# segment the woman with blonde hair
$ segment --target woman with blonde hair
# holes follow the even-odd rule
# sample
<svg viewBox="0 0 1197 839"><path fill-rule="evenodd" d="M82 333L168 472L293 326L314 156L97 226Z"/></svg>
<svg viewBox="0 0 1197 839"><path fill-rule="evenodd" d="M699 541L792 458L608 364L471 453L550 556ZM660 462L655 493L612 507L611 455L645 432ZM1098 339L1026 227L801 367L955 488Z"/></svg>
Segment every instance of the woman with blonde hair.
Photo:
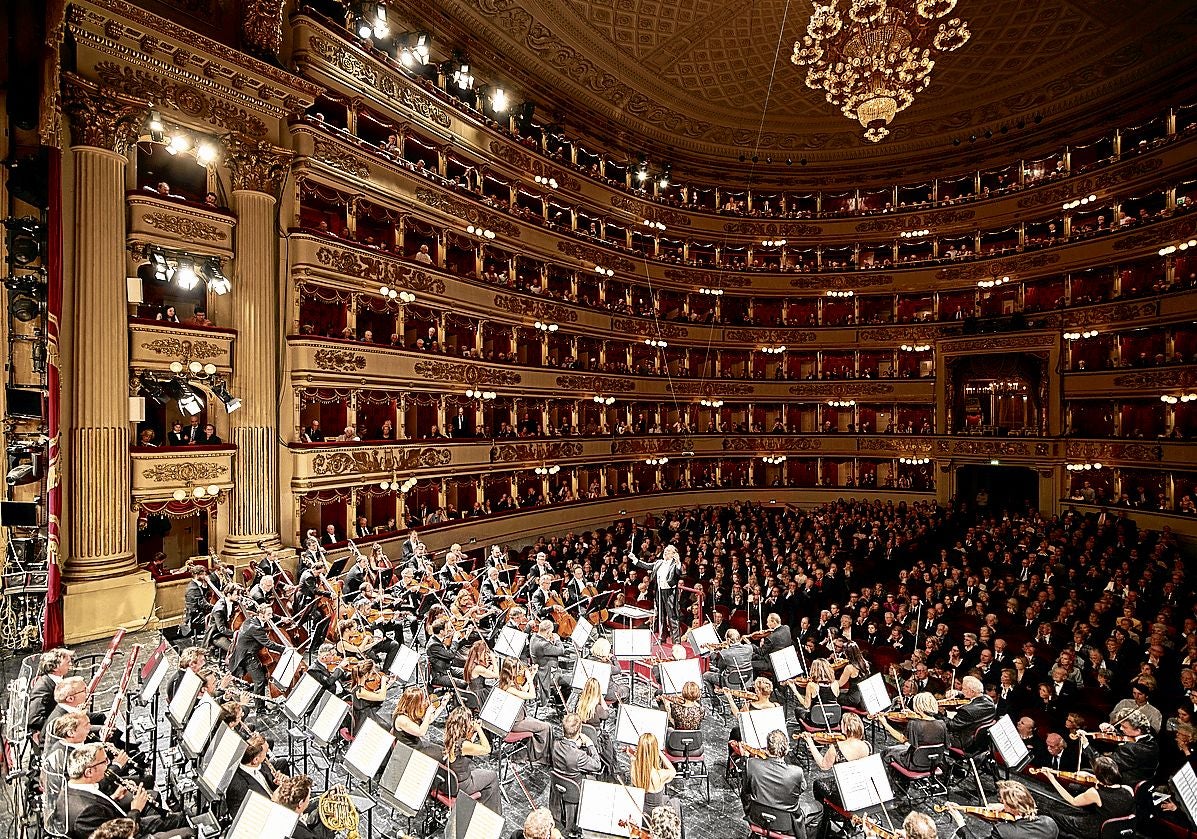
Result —
<svg viewBox="0 0 1197 839"><path fill-rule="evenodd" d="M642 810L647 812L659 806L669 803L664 791L666 786L678 775L676 769L662 757L658 739L652 734L646 732L640 736L632 756L630 768L631 786L644 790L645 794Z"/></svg>
<svg viewBox="0 0 1197 839"><path fill-rule="evenodd" d="M615 757L614 744L606 731L601 726L612 714L602 695L600 682L595 677L589 677L582 688L575 711L583 723L594 727L597 738L595 742L602 760L605 774L609 777L613 777L617 768Z"/></svg>
<svg viewBox="0 0 1197 839"><path fill-rule="evenodd" d="M491 752L491 745L480 723L476 721L468 708L458 707L451 712L445 724L442 760L456 778L458 786L453 792L468 795L479 792L479 802L493 811L501 812L501 799L498 775L492 770L475 767L472 758L488 756Z"/></svg>

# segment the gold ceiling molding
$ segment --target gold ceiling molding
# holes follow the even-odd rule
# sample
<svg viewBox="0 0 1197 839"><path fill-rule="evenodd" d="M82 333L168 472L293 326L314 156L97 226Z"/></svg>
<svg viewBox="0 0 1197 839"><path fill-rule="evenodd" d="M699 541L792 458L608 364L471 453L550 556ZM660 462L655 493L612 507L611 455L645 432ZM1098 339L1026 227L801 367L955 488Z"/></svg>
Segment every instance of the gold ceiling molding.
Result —
<svg viewBox="0 0 1197 839"><path fill-rule="evenodd" d="M891 451L914 454L931 453L933 446L933 441L927 440L887 437L880 437L867 436L858 438L857 444L858 451Z"/></svg>
<svg viewBox="0 0 1197 839"><path fill-rule="evenodd" d="M209 224L184 216L168 213L148 213L141 216L142 222L151 227L189 239L203 241L223 241L228 238L227 234L214 225Z"/></svg>
<svg viewBox="0 0 1197 839"><path fill-rule="evenodd" d="M390 98L446 130L452 126L452 119L444 109L422 94L417 92L394 71L369 65L352 52L343 44L330 39L314 35L309 37L308 44L311 51L346 74L368 85L386 97Z"/></svg>
<svg viewBox="0 0 1197 839"><path fill-rule="evenodd" d="M689 382L671 381L666 385L666 390L678 396L696 396L712 398L720 398L726 396L747 396L755 393L755 386L750 384L736 384L721 380L717 382Z"/></svg>
<svg viewBox="0 0 1197 839"><path fill-rule="evenodd" d="M899 216L888 216L867 220L856 225L856 233L889 233L922 228L932 228L961 223L971 220L975 217L976 211L972 209L945 209L931 212L910 214L903 213Z"/></svg>
<svg viewBox="0 0 1197 839"><path fill-rule="evenodd" d="M798 331L790 329L776 329L731 328L723 330L723 340L728 341L768 344L803 344L815 342L817 338L816 333L811 331Z"/></svg>
<svg viewBox="0 0 1197 839"><path fill-rule="evenodd" d="M342 350L326 348L320 348L315 351L313 359L317 369L341 372L357 372L365 369L367 365L364 355L355 352L351 350Z"/></svg>
<svg viewBox="0 0 1197 839"><path fill-rule="evenodd" d="M859 330L857 338L861 341L876 341L881 342L934 340L947 332L947 328L940 326L895 326Z"/></svg>
<svg viewBox="0 0 1197 839"><path fill-rule="evenodd" d="M1070 178L1061 183L1039 187L1018 201L1018 207L1024 209L1042 206L1054 206L1104 190L1111 189L1157 171L1163 167L1163 159L1159 156L1135 159L1136 160L1116 166L1110 170L1097 175L1074 179Z"/></svg>
<svg viewBox="0 0 1197 839"><path fill-rule="evenodd" d="M599 248L577 242L557 240L557 247L559 251L568 256L608 268L626 272L634 271L636 266L631 260Z"/></svg>
<svg viewBox="0 0 1197 839"><path fill-rule="evenodd" d="M515 224L495 214L481 210L470 203L429 189L417 188L416 198L424 204L456 217L470 224L488 228L499 234L513 238L520 238L521 231Z"/></svg>
<svg viewBox="0 0 1197 839"><path fill-rule="evenodd" d="M283 12L284 0L244 0L241 5L242 9L241 29L243 40L249 52L263 58L277 60L282 45L283 35Z"/></svg>
<svg viewBox="0 0 1197 839"><path fill-rule="evenodd" d="M894 280L893 276L889 274L880 274L869 272L861 272L857 274L844 274L810 277L799 277L790 280L789 285L794 288L807 290L816 289L840 290L892 285Z"/></svg>
<svg viewBox="0 0 1197 839"><path fill-rule="evenodd" d="M822 235L824 228L820 225L798 222L765 222L743 221L731 221L724 224L724 231L728 234L776 237L801 237Z"/></svg>
<svg viewBox="0 0 1197 839"><path fill-rule="evenodd" d="M1148 229L1121 237L1114 245L1114 251L1136 250L1142 248L1171 245L1194 237L1197 233L1197 214L1191 214L1152 225Z"/></svg>
<svg viewBox="0 0 1197 839"><path fill-rule="evenodd" d="M69 118L73 145L101 148L123 155L136 140L140 126L148 114L150 103L144 97L136 97L106 85L99 85L79 75L67 72L63 74L61 106Z"/></svg>
<svg viewBox="0 0 1197 839"><path fill-rule="evenodd" d="M181 361L186 365L192 361L201 361L226 355L227 348L206 341L198 340L171 338L162 338L151 341L141 343L140 347L158 355L163 355Z"/></svg>
<svg viewBox="0 0 1197 839"><path fill-rule="evenodd" d="M426 468L434 468L448 465L452 458L450 449L433 447L403 448L396 446L381 446L364 449L317 454L313 460L312 471L314 476L324 477L359 474L406 472Z"/></svg>
<svg viewBox="0 0 1197 839"><path fill-rule="evenodd" d="M1163 447L1158 444L1136 443L1101 443L1066 440L1064 457L1071 461L1088 461L1108 463L1112 461L1142 461L1154 463L1163 461Z"/></svg>
<svg viewBox="0 0 1197 839"><path fill-rule="evenodd" d="M722 272L698 269L688 269L666 268L663 273L666 278L680 282L714 288L744 288L749 286L753 283L750 278L738 275L734 272Z"/></svg>
<svg viewBox="0 0 1197 839"><path fill-rule="evenodd" d="M87 44L118 59L170 77L186 87L203 88L220 98L236 102L277 119L302 113L321 91L321 87L287 71L201 35L187 28L121 0L90 0L71 5L68 25L77 42ZM228 126L246 130L246 126Z"/></svg>
<svg viewBox="0 0 1197 839"><path fill-rule="evenodd" d="M95 71L101 82L123 93L152 101L156 107L166 110L175 110L190 118L199 119L221 128L242 131L254 137L264 137L268 131L265 123L248 111L217 98L211 98L193 85L173 82L142 69L120 65L114 62L103 61L96 64Z"/></svg>
<svg viewBox="0 0 1197 839"><path fill-rule="evenodd" d="M635 384L630 378L614 376L579 374L557 375L556 380L556 386L565 390L601 393L626 393L635 390Z"/></svg>
<svg viewBox="0 0 1197 839"><path fill-rule="evenodd" d="M577 321L578 317L577 313L573 308L558 303L537 299L530 299L508 295L496 294L494 298L495 307L514 315L532 317L538 320L543 320L572 323Z"/></svg>
<svg viewBox="0 0 1197 839"><path fill-rule="evenodd" d="M438 382L446 382L471 385L511 386L520 384L522 380L521 374L508 370L494 369L478 365L455 362L437 361L418 361L414 368L416 375L425 377Z"/></svg>
<svg viewBox="0 0 1197 839"><path fill-rule="evenodd" d="M646 219L650 221L676 227L683 226L692 226L692 220L688 215L670 208L651 203L643 203L622 195L611 195L610 204L617 209L632 213L640 220Z"/></svg>
<svg viewBox="0 0 1197 839"><path fill-rule="evenodd" d="M862 380L854 380L850 382L824 383L806 383L789 386L789 392L795 396L804 397L855 397L878 396L891 394L896 390L893 384L870 382Z"/></svg>
<svg viewBox="0 0 1197 839"><path fill-rule="evenodd" d="M1052 349L1057 345L1058 336L1046 335L1011 335L1005 334L978 338L962 339L949 339L938 348L941 355L951 355L964 354L981 351L994 351L999 352L1011 349L1038 348Z"/></svg>
<svg viewBox="0 0 1197 839"><path fill-rule="evenodd" d="M369 180L371 176L369 167L354 153L317 138L314 143L312 157L317 160L361 179Z"/></svg>
<svg viewBox="0 0 1197 839"><path fill-rule="evenodd" d="M658 322L644 319L621 318L617 317L612 319L612 330L617 333L623 333L640 336L652 336L658 338L675 339L688 337L688 331L686 327L674 324Z"/></svg>
<svg viewBox="0 0 1197 839"><path fill-rule="evenodd" d="M443 280L424 271L413 269L393 259L343 248L323 245L316 250L316 261L336 272L366 280L379 286L402 287L408 290L439 294L445 294L445 285Z"/></svg>
<svg viewBox="0 0 1197 839"><path fill-rule="evenodd" d="M937 272L936 279L950 281L963 281L986 278L999 275L1011 275L1035 270L1058 263L1061 257L1057 254L1040 252L993 260L987 259L962 265L945 268Z"/></svg>

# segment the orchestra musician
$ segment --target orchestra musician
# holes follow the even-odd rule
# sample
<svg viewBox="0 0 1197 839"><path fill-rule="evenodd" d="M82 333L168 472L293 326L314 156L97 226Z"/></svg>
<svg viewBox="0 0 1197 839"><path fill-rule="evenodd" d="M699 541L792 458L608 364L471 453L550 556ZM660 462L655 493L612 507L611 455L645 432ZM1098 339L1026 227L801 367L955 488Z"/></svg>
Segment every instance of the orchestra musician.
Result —
<svg viewBox="0 0 1197 839"><path fill-rule="evenodd" d="M505 587L500 578L498 569L492 566L487 568L486 573L480 585L480 598L481 602L490 604L495 602L500 596L500 592L505 591Z"/></svg>
<svg viewBox="0 0 1197 839"><path fill-rule="evenodd" d="M768 734L766 742L766 758L749 758L745 767L741 798L748 821L779 833L787 834L803 839L807 836L806 823L810 817L818 814L813 800L802 796L806 786L805 775L801 767L786 762L785 758L789 751L789 738L784 731L774 730ZM771 823L761 818L762 809L777 817Z"/></svg>
<svg viewBox="0 0 1197 839"><path fill-rule="evenodd" d="M213 647L227 654L233 643L234 632L232 628L233 617L236 613L241 595L241 588L234 584L230 584L224 588L221 596L209 611L207 618L207 630L204 637L204 646Z"/></svg>
<svg viewBox="0 0 1197 839"><path fill-rule="evenodd" d="M605 768L596 745L586 734L582 733L582 720L577 713L567 713L562 719L562 735L553 740L551 755L551 763L554 773L580 783L584 776L596 776Z"/></svg>
<svg viewBox="0 0 1197 839"><path fill-rule="evenodd" d="M303 614L302 625L308 628L315 639L323 639L327 637L330 623L334 616L315 607L318 597L333 595L333 591L327 579L327 566L322 558L316 558L306 565L299 577L297 589L292 608L295 614Z"/></svg>
<svg viewBox="0 0 1197 839"><path fill-rule="evenodd" d="M1039 814L1035 799L1028 788L1020 781L998 780L997 791L1000 804L999 814L1006 814L1010 818L993 821L987 835L988 839L1056 839L1060 829L1050 816ZM978 839L978 834L972 832L961 811L949 806L949 812L959 829L957 835L963 839Z"/></svg>
<svg viewBox="0 0 1197 839"><path fill-rule="evenodd" d="M501 812L501 798L498 774L492 770L480 768L474 765L472 758L488 756L491 752L491 745L480 723L476 721L469 708L457 707L449 714L444 727L444 738L441 759L457 779L459 793L468 795L479 793L478 802L496 812Z"/></svg>
<svg viewBox="0 0 1197 839"><path fill-rule="evenodd" d="M271 797L274 802L300 815L300 819L290 834L291 839L334 839L335 833L323 823L319 815L317 804L312 801L312 791L313 781L309 775L299 775L292 777L283 777Z"/></svg>
<svg viewBox="0 0 1197 839"><path fill-rule="evenodd" d="M526 715L522 706L511 728L511 732L530 732L532 736L528 747L531 761L544 764L549 762L549 751L552 739L552 729L549 723ZM500 667L497 688L526 701L532 700L537 697L530 680L537 674L536 668L527 668L515 659L504 658Z"/></svg>
<svg viewBox="0 0 1197 839"><path fill-rule="evenodd" d="M454 543L446 554L444 562L436 576L443 586L463 583L472 579L470 573L463 568L459 561L465 556L459 545Z"/></svg>
<svg viewBox="0 0 1197 839"><path fill-rule="evenodd" d="M416 567L415 558L418 551L423 545L415 529L409 531L406 539L403 543L400 552L400 564L405 567L409 566L414 568L418 571L422 570Z"/></svg>
<svg viewBox="0 0 1197 839"><path fill-rule="evenodd" d="M512 839L563 839L562 833L557 829L552 812L547 808L537 808L530 811L525 820L521 831L517 834L513 835Z"/></svg>
<svg viewBox="0 0 1197 839"><path fill-rule="evenodd" d="M448 619L442 617L436 619L430 627L430 640L426 650L430 673L430 683L437 686L462 690L468 687L462 678L453 671L465 661L451 649L454 630Z"/></svg>
<svg viewBox="0 0 1197 839"><path fill-rule="evenodd" d="M1043 799L1044 809L1050 809L1062 835L1079 839L1088 839L1099 835L1101 826L1106 820L1131 814L1135 808L1134 794L1130 787L1124 785L1118 765L1109 755L1101 755L1094 760L1092 772L1096 779L1096 784L1081 791L1075 795L1063 786L1054 771L1039 768L1033 772L1047 779L1065 806L1055 805L1052 799Z"/></svg>
<svg viewBox="0 0 1197 839"><path fill-rule="evenodd" d="M921 764L922 754L917 750L922 746L945 746L948 742L948 733L946 723L936 716L938 712L938 703L933 694L926 692L922 692L915 695L911 702L912 716L907 723L905 733L900 732L894 728L884 714L875 715L871 718L879 718L885 728L898 743L884 751L883 758L886 763L901 762L905 767L918 771L923 771L931 767Z"/></svg>
<svg viewBox="0 0 1197 839"><path fill-rule="evenodd" d="M733 718L738 718L740 713L755 710L763 710L782 706L772 700L773 685L768 678L758 677L753 681L752 694L741 706L736 706L731 692L726 689L722 689L732 714ZM729 740L741 741L740 728L738 721L731 729Z"/></svg>
<svg viewBox="0 0 1197 839"><path fill-rule="evenodd" d="M340 696L346 691L343 684L347 678L347 674L344 668L345 658L338 653L334 643L323 643L317 653L316 659L306 672L319 682L323 689Z"/></svg>
<svg viewBox="0 0 1197 839"><path fill-rule="evenodd" d="M1159 744L1153 733L1147 716L1137 709L1125 713L1116 733L1114 727L1108 723L1102 723L1101 734L1093 736L1082 730L1078 734L1083 754L1092 762L1096 756L1093 745L1094 741L1105 743L1113 741L1116 745L1109 756L1118 767L1122 782L1131 785L1153 778L1159 766Z"/></svg>
<svg viewBox="0 0 1197 839"><path fill-rule="evenodd" d="M679 551L675 545L669 544L664 547L660 560L644 561L629 553L628 557L632 564L649 572L649 576L656 590L655 601L657 608L657 630L660 642L664 643L679 640L678 593L678 585L681 578L681 567Z"/></svg>
<svg viewBox="0 0 1197 839"><path fill-rule="evenodd" d="M966 751L972 748L978 731L985 725L996 719L996 703L985 693L983 684L977 677L969 675L961 679L961 693L968 702L959 707L954 715L948 719L947 726L952 738L952 744Z"/></svg>
<svg viewBox="0 0 1197 839"><path fill-rule="evenodd" d="M804 690L799 691L793 681L789 682L789 686L801 707L803 714L808 714L814 705L837 705L841 686L828 659L820 658L811 662L809 676Z"/></svg>
<svg viewBox="0 0 1197 839"><path fill-rule="evenodd" d="M766 628L769 632L761 641L758 647L753 650L753 670L757 673L772 673L772 665L769 657L772 653L793 645L793 637L789 626L782 623L780 615L774 611L766 617Z"/></svg>
<svg viewBox="0 0 1197 839"><path fill-rule="evenodd" d="M256 604L262 605L271 604L276 596L275 585L275 580L273 576L264 575L248 590L247 597Z"/></svg>
<svg viewBox="0 0 1197 839"><path fill-rule="evenodd" d="M702 675L704 681L712 691L720 686L738 690L745 689L753 672L752 661L753 655L751 646L742 640L740 632L733 628L729 628L725 637L726 648L712 652L710 659L710 669Z"/></svg>
<svg viewBox="0 0 1197 839"><path fill-rule="evenodd" d="M225 797L228 812L237 813L242 803L251 791L270 797L283 777L274 771L268 761L269 755L269 746L265 737L259 733L250 737L238 768L234 773L226 790Z"/></svg>
<svg viewBox="0 0 1197 839"><path fill-rule="evenodd" d="M129 817L136 823L136 835L140 837L152 836L156 839L194 836L194 830L179 826L180 816L150 817L145 813L150 801L150 793L140 784L133 793L122 786L111 795L102 791L100 784L109 768L110 762L105 745L84 743L75 748L69 755L66 762L67 784L59 802L61 822L66 825L66 834L69 839L88 839L92 832L109 820Z"/></svg>
<svg viewBox="0 0 1197 839"><path fill-rule="evenodd" d="M271 639L267 629L272 613L271 606L261 605L244 623L237 634L236 640L231 654L230 671L234 676L243 677L248 676L253 685L255 703L259 713L266 710L265 699L268 693L267 672L258 655L264 650L281 654L282 648L279 644Z"/></svg>
<svg viewBox="0 0 1197 839"><path fill-rule="evenodd" d="M640 735L630 761L630 785L645 791L643 809L647 811L665 805L677 808L677 801L666 795L665 790L677 775L677 771L663 756L659 742L654 734L647 732Z"/></svg>
<svg viewBox="0 0 1197 839"><path fill-rule="evenodd" d="M208 578L208 569L202 565L196 563L188 565L188 571L191 577L184 594L184 612L178 635L185 637L198 638L204 635L206 621L210 607L208 600L209 589Z"/></svg>
<svg viewBox="0 0 1197 839"><path fill-rule="evenodd" d="M588 677L579 695L575 711L582 724L592 726L598 738L595 744L599 751L599 755L603 763L604 774L608 777L614 777L617 768L614 745L607 728L603 724L611 717L611 710L603 696L599 679L592 677Z"/></svg>
<svg viewBox="0 0 1197 839"><path fill-rule="evenodd" d="M425 740L429 729L437 717L440 709L446 707L446 703L440 702L434 710L431 698L425 689L419 686L408 686L400 696L392 715L392 730L398 741L434 757L440 757L440 747Z"/></svg>
<svg viewBox="0 0 1197 839"><path fill-rule="evenodd" d="M938 839L938 834L936 824L930 816L918 810L913 810L903 819L901 834L907 839ZM866 825L866 834L874 833Z"/></svg>
<svg viewBox="0 0 1197 839"><path fill-rule="evenodd" d="M56 687L68 674L73 667L74 655L70 650L61 647L47 651L40 656L37 672L28 695L26 715L26 729L39 736L50 713L56 705L54 695Z"/></svg>
<svg viewBox="0 0 1197 839"><path fill-rule="evenodd" d="M540 621L537 632L530 637L529 649L532 660L537 667L536 678L536 690L539 702L543 705L548 706L554 703L564 704L557 681L559 658L565 654L564 645L555 631L553 622L547 618Z"/></svg>
<svg viewBox="0 0 1197 839"><path fill-rule="evenodd" d="M88 715L80 711L68 713L56 719L50 727L41 759L42 803L42 814L47 826L56 833L66 833L66 825L61 820L63 812L60 803L67 779L67 760L76 748L85 743L91 732L91 727ZM134 773L135 769L127 753L122 750L111 755L110 764L114 777ZM105 791L105 795L113 792L114 782Z"/></svg>
<svg viewBox="0 0 1197 839"><path fill-rule="evenodd" d="M207 650L202 647L193 646L185 648L179 655L178 666L167 682L166 689L166 696L168 701L173 699L186 671L190 670L198 676L207 665Z"/></svg>
<svg viewBox="0 0 1197 839"><path fill-rule="evenodd" d="M478 707L481 707L486 695L486 683L488 679L498 681L500 673L498 664L488 643L484 640L479 639L472 644L468 650L463 668L463 679L467 684L470 691L478 701Z"/></svg>

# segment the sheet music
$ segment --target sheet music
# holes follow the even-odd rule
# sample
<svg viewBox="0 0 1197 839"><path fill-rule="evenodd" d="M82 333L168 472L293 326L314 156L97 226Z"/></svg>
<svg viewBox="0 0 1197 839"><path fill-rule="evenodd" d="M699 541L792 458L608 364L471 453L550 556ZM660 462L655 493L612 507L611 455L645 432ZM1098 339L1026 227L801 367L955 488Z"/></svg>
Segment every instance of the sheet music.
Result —
<svg viewBox="0 0 1197 839"><path fill-rule="evenodd" d="M396 651L390 665L389 672L397 677L399 681L405 684L412 681L419 662L419 652L405 643Z"/></svg>
<svg viewBox="0 0 1197 839"><path fill-rule="evenodd" d="M184 671L180 684L168 705L167 712L176 727L182 726L194 703L203 683L199 676L192 670L188 669Z"/></svg>
<svg viewBox="0 0 1197 839"><path fill-rule="evenodd" d="M1170 779L1171 785L1182 807L1192 822L1197 815L1197 776L1192 765L1187 762Z"/></svg>
<svg viewBox="0 0 1197 839"><path fill-rule="evenodd" d="M392 751L390 759L379 780L379 789L391 799L406 815L413 815L419 811L425 802L438 770L438 764L435 759L400 742L396 742Z"/></svg>
<svg viewBox="0 0 1197 839"><path fill-rule="evenodd" d="M345 761L348 769L357 771L359 778L372 780L387 758L396 738L372 717L366 717L345 754Z"/></svg>
<svg viewBox="0 0 1197 839"><path fill-rule="evenodd" d="M776 679L779 683L803 675L804 671L798 657L795 647L791 646L772 652L769 656Z"/></svg>
<svg viewBox="0 0 1197 839"><path fill-rule="evenodd" d="M864 758L835 764L832 768L843 803L844 809L856 812L892 800L893 794L880 754L874 754Z"/></svg>
<svg viewBox="0 0 1197 839"><path fill-rule="evenodd" d="M635 706L625 702L620 704L618 714L615 738L618 743L635 746L642 734L650 733L655 735L661 748L664 748L667 717L665 712L657 709Z"/></svg>
<svg viewBox="0 0 1197 839"><path fill-rule="evenodd" d="M579 689L583 688L587 679L593 677L599 681L601 695L606 695L613 668L610 663L578 658L576 663L571 682L571 689Z"/></svg>
<svg viewBox="0 0 1197 839"><path fill-rule="evenodd" d="M277 804L261 794L251 790L245 799L227 835L227 839L264 839L264 837L289 837L298 823L299 814L292 810Z"/></svg>
<svg viewBox="0 0 1197 839"><path fill-rule="evenodd" d="M593 630L593 625L583 616L578 618L576 626L570 637L576 649L580 651L585 649L588 643Z"/></svg>
<svg viewBox="0 0 1197 839"><path fill-rule="evenodd" d="M319 743L330 743L337 736L341 723L349 711L349 705L343 700L329 693L324 693L317 708L315 719L312 720L310 728L312 735Z"/></svg>
<svg viewBox="0 0 1197 839"><path fill-rule="evenodd" d="M693 682L701 688L703 684L700 661L697 657L682 660L663 662L660 666L660 682L663 693L671 695L680 694L684 685L688 682Z"/></svg>
<svg viewBox="0 0 1197 839"><path fill-rule="evenodd" d="M577 816L578 827L583 830L617 836L631 836L627 827L619 827L618 822L622 820L637 826L641 826L645 792L638 788L586 779L582 783Z"/></svg>
<svg viewBox="0 0 1197 839"><path fill-rule="evenodd" d="M204 761L199 779L201 785L205 787L214 799L223 795L227 788L246 748L247 744L231 728L223 727L217 733L204 757Z"/></svg>
<svg viewBox="0 0 1197 839"><path fill-rule="evenodd" d="M184 751L192 758L202 753L206 744L218 722L220 707L209 695L203 695L199 700L183 731L182 744Z"/></svg>
<svg viewBox="0 0 1197 839"><path fill-rule="evenodd" d="M316 678L309 673L305 673L301 680L291 691L284 704L284 711L288 718L294 721L299 721L310 709L322 690L322 685Z"/></svg>
<svg viewBox="0 0 1197 839"><path fill-rule="evenodd" d="M989 731L991 739L1006 766L1016 770L1023 762L1029 758L1029 751L1019 735L1011 717L1007 714L996 721Z"/></svg>
<svg viewBox="0 0 1197 839"><path fill-rule="evenodd" d="M279 686L285 689L292 683L299 665L302 661L302 657L295 648L285 647L271 674L271 679Z"/></svg>
<svg viewBox="0 0 1197 839"><path fill-rule="evenodd" d="M692 628L687 633L691 647L700 654L705 655L711 652L710 648L720 642L715 628L713 624L704 624L700 626Z"/></svg>
<svg viewBox="0 0 1197 839"><path fill-rule="evenodd" d="M155 651L147 665L149 675L143 678L143 685L140 695L142 703L149 703L159 691L166 674L170 666L169 660L165 658L161 651ZM146 668L143 668L143 673L147 672Z"/></svg>
<svg viewBox="0 0 1197 839"><path fill-rule="evenodd" d="M487 808L468 796L461 796L457 802L457 820L456 831L458 839L500 839L505 826L505 821L503 815Z"/></svg>
<svg viewBox="0 0 1197 839"><path fill-rule="evenodd" d="M612 650L615 656L622 659L635 659L652 657L652 631L648 629L617 629L613 631Z"/></svg>
<svg viewBox="0 0 1197 839"><path fill-rule="evenodd" d="M737 718L740 725L742 742L756 748L766 748L768 735L773 731L779 730L789 736L784 706L741 712Z"/></svg>
<svg viewBox="0 0 1197 839"><path fill-rule="evenodd" d="M529 640L529 635L511 626L504 626L495 642L495 652L499 655L511 658L520 658Z"/></svg>
<svg viewBox="0 0 1197 839"><path fill-rule="evenodd" d="M858 688L861 694L865 711L869 714L881 713L887 709L892 701L885 683L883 674L876 673L858 683Z"/></svg>
<svg viewBox="0 0 1197 839"><path fill-rule="evenodd" d="M525 700L496 686L490 692L480 710L479 717L480 722L505 735L509 732L514 724L519 713L524 707Z"/></svg>

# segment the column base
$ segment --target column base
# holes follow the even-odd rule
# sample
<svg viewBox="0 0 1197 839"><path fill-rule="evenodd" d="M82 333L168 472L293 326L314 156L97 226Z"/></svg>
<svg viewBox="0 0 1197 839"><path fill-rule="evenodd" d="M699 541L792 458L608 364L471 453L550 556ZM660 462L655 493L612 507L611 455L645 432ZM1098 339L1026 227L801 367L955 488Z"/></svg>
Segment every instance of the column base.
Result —
<svg viewBox="0 0 1197 839"><path fill-rule="evenodd" d="M111 636L121 627L131 631L157 628L159 624L155 581L149 572L142 571L102 579L65 583L63 597L65 639L67 643L77 643Z"/></svg>
<svg viewBox="0 0 1197 839"><path fill-rule="evenodd" d="M298 563L298 553L295 548L283 544L278 535L258 539L242 537L227 537L219 558L226 564L239 568L255 563L268 551L273 554L283 568L292 574Z"/></svg>

